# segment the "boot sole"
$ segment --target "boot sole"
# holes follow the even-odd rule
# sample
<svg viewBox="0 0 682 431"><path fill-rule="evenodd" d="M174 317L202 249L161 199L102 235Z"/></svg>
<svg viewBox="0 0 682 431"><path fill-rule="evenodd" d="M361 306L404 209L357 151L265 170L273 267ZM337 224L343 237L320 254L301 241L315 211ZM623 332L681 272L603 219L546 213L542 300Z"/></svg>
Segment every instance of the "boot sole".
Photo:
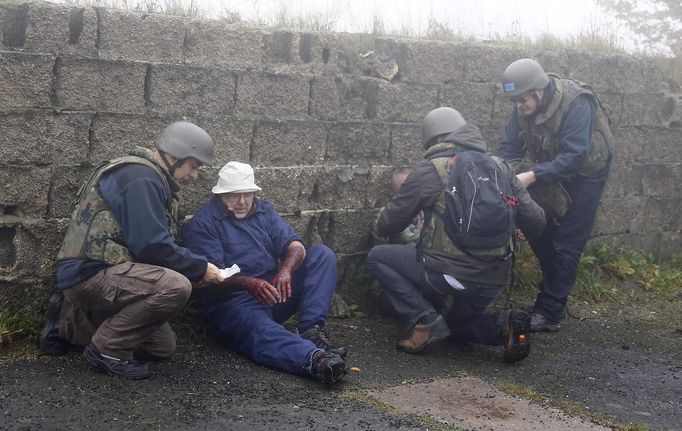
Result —
<svg viewBox="0 0 682 431"><path fill-rule="evenodd" d="M511 310L509 318L511 321L511 341L507 342L505 339L505 348L503 356L503 361L506 363L512 363L520 361L524 359L530 354L531 346L529 337L530 329L530 316L524 312L519 312L516 310ZM522 344L517 342L519 335L525 335L526 341Z"/></svg>

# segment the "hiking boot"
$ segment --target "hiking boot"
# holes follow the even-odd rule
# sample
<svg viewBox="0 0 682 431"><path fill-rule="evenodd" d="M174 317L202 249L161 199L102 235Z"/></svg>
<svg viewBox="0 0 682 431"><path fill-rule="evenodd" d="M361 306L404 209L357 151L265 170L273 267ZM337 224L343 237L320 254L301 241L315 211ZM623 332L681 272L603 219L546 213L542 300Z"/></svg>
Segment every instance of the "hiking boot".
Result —
<svg viewBox="0 0 682 431"><path fill-rule="evenodd" d="M41 349L53 356L60 356L66 354L69 349L69 342L59 336L59 324L61 309L63 303L64 297L61 292L55 292L50 297L48 303L48 307L46 315L46 322L40 334L39 340Z"/></svg>
<svg viewBox="0 0 682 431"><path fill-rule="evenodd" d="M409 353L416 353L421 351L428 346L434 343L444 340L450 336L450 330L446 322L440 314L432 323L423 325L415 324L407 338L398 341L396 348Z"/></svg>
<svg viewBox="0 0 682 431"><path fill-rule="evenodd" d="M530 315L530 332L539 332L543 331L550 332L555 332L559 330L559 322L552 320L548 318L543 314L538 311L533 311Z"/></svg>
<svg viewBox="0 0 682 431"><path fill-rule="evenodd" d="M531 349L529 333L530 329L531 319L530 315L524 311L512 309L507 312L504 323L502 335L504 343L503 361L507 363L513 363L525 359L529 354Z"/></svg>
<svg viewBox="0 0 682 431"><path fill-rule="evenodd" d="M326 334L324 330L321 326L317 324L302 333L299 334L302 338L307 339L314 343L317 347L326 351L337 354L345 359L347 352L345 348L341 346L333 347L331 342ZM298 330L296 331L298 334Z"/></svg>
<svg viewBox="0 0 682 431"><path fill-rule="evenodd" d="M325 383L331 385L340 382L348 372L346 365L343 359L340 355L326 351L318 350L313 355L313 369L314 375Z"/></svg>
<svg viewBox="0 0 682 431"><path fill-rule="evenodd" d="M560 322L551 320L539 312L535 311L530 314L530 332L541 332L539 331L555 332L559 330L560 326Z"/></svg>
<svg viewBox="0 0 682 431"><path fill-rule="evenodd" d="M91 341L84 350L83 355L89 365L99 371L111 375L118 376L129 379L145 379L150 377L151 373L144 363L134 360L124 360L101 353Z"/></svg>

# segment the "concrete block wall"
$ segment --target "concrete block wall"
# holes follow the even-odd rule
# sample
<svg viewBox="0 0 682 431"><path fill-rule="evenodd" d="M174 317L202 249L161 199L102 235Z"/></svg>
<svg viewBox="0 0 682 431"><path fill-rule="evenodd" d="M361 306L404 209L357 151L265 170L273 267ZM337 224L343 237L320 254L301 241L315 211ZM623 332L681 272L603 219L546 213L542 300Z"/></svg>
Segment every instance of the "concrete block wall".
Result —
<svg viewBox="0 0 682 431"><path fill-rule="evenodd" d="M370 64L348 45L349 35L309 33L284 29L265 29L224 21L126 12L89 7L72 7L36 1L8 0L0 3L0 282L0 309L28 307L35 294L15 295L15 289L43 291L54 283L54 260L66 226L75 193L94 165L103 160L123 155L135 145L151 147L158 131L174 120L185 119L203 126L216 140L217 167L183 189L183 210L190 215L208 199L219 168L231 159L251 163L267 196L309 242L322 242L333 248L342 260L355 261L367 251L370 220L389 195L388 179L394 166L409 166L421 159L419 120L437 106L453 106L479 127L492 148L501 140L511 107L500 95L497 82L502 71L514 59L529 56L537 58L547 70L592 83L611 111L618 143L616 164L593 234L595 240L639 247L662 255L681 246L679 210L682 130L682 95L678 84L651 60L620 55L602 56L577 50L538 52L519 47L477 43L424 41L378 38L372 41L376 57L397 66L398 74L390 81L373 77Z"/></svg>

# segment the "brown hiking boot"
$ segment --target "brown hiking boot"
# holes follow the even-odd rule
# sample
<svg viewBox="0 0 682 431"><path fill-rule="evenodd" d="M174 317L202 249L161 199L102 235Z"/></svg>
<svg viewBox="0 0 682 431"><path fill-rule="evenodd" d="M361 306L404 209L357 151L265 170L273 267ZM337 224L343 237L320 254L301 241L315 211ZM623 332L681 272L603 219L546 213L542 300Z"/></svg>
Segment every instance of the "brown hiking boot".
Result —
<svg viewBox="0 0 682 431"><path fill-rule="evenodd" d="M398 341L396 348L409 353L416 353L421 351L428 346L432 344L443 340L450 336L450 330L446 322L441 315L438 315L436 319L432 323L425 325L415 324L407 338Z"/></svg>

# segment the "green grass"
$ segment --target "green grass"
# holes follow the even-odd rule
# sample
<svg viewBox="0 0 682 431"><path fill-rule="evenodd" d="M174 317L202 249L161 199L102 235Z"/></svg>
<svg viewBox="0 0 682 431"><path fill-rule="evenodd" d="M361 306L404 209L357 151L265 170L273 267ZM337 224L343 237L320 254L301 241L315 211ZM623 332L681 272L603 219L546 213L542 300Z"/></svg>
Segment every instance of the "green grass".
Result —
<svg viewBox="0 0 682 431"><path fill-rule="evenodd" d="M676 255L664 260L656 259L652 255L629 248L613 248L603 245L596 245L587 248L581 257L575 286L571 295L576 300L592 302L599 302L611 299L622 299L626 297L636 297L638 291L647 291L673 299L682 285L682 256ZM517 255L518 287L522 294L534 291L542 277L536 260L527 244L523 243Z"/></svg>

